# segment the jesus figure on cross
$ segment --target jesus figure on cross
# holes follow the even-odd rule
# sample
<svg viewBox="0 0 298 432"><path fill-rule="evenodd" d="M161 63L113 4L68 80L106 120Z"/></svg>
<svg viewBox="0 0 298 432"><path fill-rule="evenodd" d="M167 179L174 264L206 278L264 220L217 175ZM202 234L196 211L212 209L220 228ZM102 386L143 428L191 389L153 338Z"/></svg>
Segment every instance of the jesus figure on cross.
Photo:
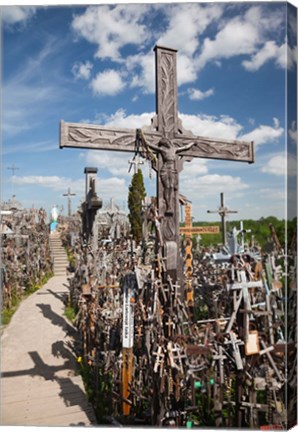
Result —
<svg viewBox="0 0 298 432"><path fill-rule="evenodd" d="M166 205L166 213L171 216L174 212L174 200L175 194L178 189L178 171L176 165L177 154L190 149L190 148L196 144L193 142L181 147L177 147L167 138L162 138L159 142L157 147L153 144L148 144L150 148L157 152L161 154L163 164L160 170L160 177L163 185L164 191L164 197Z"/></svg>

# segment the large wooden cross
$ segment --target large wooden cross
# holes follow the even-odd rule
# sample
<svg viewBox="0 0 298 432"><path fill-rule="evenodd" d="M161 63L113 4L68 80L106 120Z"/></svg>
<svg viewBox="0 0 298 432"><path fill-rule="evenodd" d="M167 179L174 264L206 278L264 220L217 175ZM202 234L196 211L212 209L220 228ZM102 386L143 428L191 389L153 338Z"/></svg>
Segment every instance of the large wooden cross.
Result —
<svg viewBox="0 0 298 432"><path fill-rule="evenodd" d="M157 194L158 210L161 223L161 233L163 237L163 253L168 274L175 280L177 279L177 270L180 266L178 249L179 241L179 173L183 168L184 160L190 161L194 157L199 158L216 159L254 163L254 146L252 142L232 141L195 136L190 132L183 129L181 121L178 116L177 99L177 78L176 57L177 51L173 49L155 46L156 68L156 113L151 125L142 129L141 134L144 144L157 156L152 165L157 174ZM135 152L138 139L140 135L140 130L73 123L66 123L62 120L60 132L60 148L67 147L128 152Z"/></svg>

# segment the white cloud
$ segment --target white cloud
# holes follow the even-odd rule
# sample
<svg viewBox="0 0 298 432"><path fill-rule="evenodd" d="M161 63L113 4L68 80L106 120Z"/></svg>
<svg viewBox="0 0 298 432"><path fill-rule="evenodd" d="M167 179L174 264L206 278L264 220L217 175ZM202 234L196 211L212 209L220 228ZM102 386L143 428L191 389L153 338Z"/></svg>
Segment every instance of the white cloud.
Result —
<svg viewBox="0 0 298 432"><path fill-rule="evenodd" d="M93 66L91 62L87 61L85 63L77 62L73 65L72 70L73 76L74 74L75 79L81 79L88 80L90 77Z"/></svg>
<svg viewBox="0 0 298 432"><path fill-rule="evenodd" d="M181 118L184 128L191 131L196 135L200 136L227 139L235 139L242 129L242 126L236 122L233 118L223 115L218 117L214 116L202 115L196 115L180 114L179 117Z"/></svg>
<svg viewBox="0 0 298 432"><path fill-rule="evenodd" d="M275 142L280 138L281 138L284 133L284 129L283 128L279 126L279 121L276 119L274 119L274 127L273 127L266 125L261 125L250 132L239 137L241 140L250 141L254 141L254 142L256 146L264 144L271 142Z"/></svg>
<svg viewBox="0 0 298 432"><path fill-rule="evenodd" d="M284 156L285 155L278 155L273 157L268 161L266 165L261 168L262 172L276 175L280 176L284 176L286 172L286 160Z"/></svg>
<svg viewBox="0 0 298 432"><path fill-rule="evenodd" d="M205 92L198 89L193 88L189 88L191 89L188 89L189 98L192 100L202 100L213 95L214 93L214 89L210 89L206 91Z"/></svg>
<svg viewBox="0 0 298 432"><path fill-rule="evenodd" d="M249 188L247 184L243 183L240 177L235 177L228 175L209 174L202 176L195 176L187 175L187 171L181 175L181 192L183 193L186 191L191 191L192 195L199 194L201 198L201 196L206 196L215 195L219 194L223 190L227 193L236 192L240 192L240 193Z"/></svg>
<svg viewBox="0 0 298 432"><path fill-rule="evenodd" d="M154 112L150 113L134 114L126 115L126 111L123 109L119 109L113 114L109 116L102 114L97 115L96 123L103 123L107 126L115 126L135 129L140 128L151 125L151 120L155 114Z"/></svg>
<svg viewBox="0 0 298 432"><path fill-rule="evenodd" d="M97 192L100 197L105 200L109 200L112 197L120 201L127 200L128 191L128 187L125 182L124 178L113 177L105 179L99 177L98 182L98 192Z"/></svg>
<svg viewBox="0 0 298 432"><path fill-rule="evenodd" d="M132 75L130 86L133 87L141 87L145 93L153 93L155 90L155 62L154 57L151 51L146 54L138 54L130 56L126 59L126 66L128 70ZM140 72L136 71L140 68Z"/></svg>
<svg viewBox="0 0 298 432"><path fill-rule="evenodd" d="M204 174L208 174L207 161L204 159L198 158L194 158L190 163L186 162L184 164L184 169L181 174L180 177L181 180L185 180L189 178L193 178L193 176Z"/></svg>
<svg viewBox="0 0 298 432"><path fill-rule="evenodd" d="M195 81L197 77L197 66L194 57L195 53L199 46L199 37L206 29L209 25L221 16L223 9L221 5L203 5L186 3L173 5L162 8L168 20L168 24L164 32L159 38L156 43L157 45L173 47L178 50L179 54L177 57L177 80L179 86L183 84ZM127 59L126 65L130 71L134 70L131 85L142 87L145 93L153 93L155 89L155 73L154 60L151 49L149 52L134 55Z"/></svg>
<svg viewBox="0 0 298 432"><path fill-rule="evenodd" d="M13 176L12 180L14 184L17 184L21 186L31 185L47 187L57 191L64 191L65 188L65 184L70 185L74 192L82 192L84 189L84 180L82 179L74 181L68 178L56 176Z"/></svg>
<svg viewBox="0 0 298 432"><path fill-rule="evenodd" d="M109 171L112 175L131 176L134 172L133 168L130 174L128 173L129 167L129 160L131 159L132 155L128 153L122 153L106 151L88 151L86 154L86 164L89 166L94 166L99 168L99 176L100 174L100 169L104 169Z"/></svg>
<svg viewBox="0 0 298 432"><path fill-rule="evenodd" d="M249 55L252 59L243 61L243 66L249 70L256 70L264 64L268 59L276 58L276 63L280 64L282 53L282 47L278 47L275 42L266 40L269 33L280 30L283 18L281 13L266 14L266 10L260 6L252 6L242 17L238 16L231 19L224 23L222 27L216 35L214 39L207 38L204 40L202 52L199 56L197 64L200 69L204 67L208 62L240 55Z"/></svg>
<svg viewBox="0 0 298 432"><path fill-rule="evenodd" d="M120 52L121 48L128 44L133 44L138 46L147 40L148 36L148 28L142 22L149 7L145 5L121 5L112 6L90 6L81 14L76 15L72 22L72 28L77 34L92 43L97 45L97 49L95 57L100 58L110 58L118 61L121 57Z"/></svg>
<svg viewBox="0 0 298 432"><path fill-rule="evenodd" d="M104 71L97 74L95 78L91 81L90 86L92 90L95 95L107 95L112 96L117 94L122 91L125 86L125 84L120 73L115 70L110 69Z"/></svg>
<svg viewBox="0 0 298 432"><path fill-rule="evenodd" d="M252 56L250 60L244 60L241 64L245 67L244 68L250 71L256 71L268 61L275 58L280 58L281 54L280 51L284 50L282 47L278 47L275 42L276 41L267 41L264 45L257 53ZM285 55L285 51L284 51L284 55Z"/></svg>
<svg viewBox="0 0 298 432"><path fill-rule="evenodd" d="M262 172L272 174L278 176L283 176L287 175L290 177L295 177L297 174L297 159L290 154L288 158L283 154L277 154L269 159L266 165L264 165L261 169Z"/></svg>
<svg viewBox="0 0 298 432"><path fill-rule="evenodd" d="M15 184L24 187L32 185L44 187L60 193L65 193L65 185L71 188L72 192L84 197L85 191L85 178L74 180L70 178L55 176L12 176L11 181ZM119 200L127 199L127 186L124 179L116 177L106 178L101 178L99 173L96 184L96 189L98 196L105 200L110 199L112 196Z"/></svg>
<svg viewBox="0 0 298 432"><path fill-rule="evenodd" d="M108 58L121 63L128 73L125 77L127 84L133 87L140 87L144 93L153 93L155 88L155 78L154 57L151 52L154 44L172 47L178 50L177 63L177 78L179 86L185 84L194 82L197 78L199 72L210 60L219 66L222 59L243 55L250 56L241 63L249 70L256 70L269 60L274 60L276 65L284 67L284 46L278 47L274 41L270 40L271 35L280 31L283 18L282 14L273 12L268 15L266 8L261 6L251 6L244 15L230 18L222 17L224 9L223 5L217 4L209 4L185 3L168 5L142 5L90 6L81 14L76 15L72 22L72 27L76 34L84 38L91 43L96 45L95 57L102 59ZM147 25L146 18L149 22L157 11L163 24L163 31L158 34L156 30ZM136 45L138 50L124 61L121 51L126 45ZM217 32L213 39L204 37L204 32L212 25L217 26ZM289 58L293 63L293 54L291 50ZM150 43L150 50L146 49Z"/></svg>
<svg viewBox="0 0 298 432"><path fill-rule="evenodd" d="M207 38L204 41L202 53L200 55L198 61L198 65L201 70L209 61L224 58L229 58L237 55L253 53L258 40L258 33L255 27L250 23L240 18L235 18L228 23L225 27L218 32L214 40Z"/></svg>
<svg viewBox="0 0 298 432"><path fill-rule="evenodd" d="M186 3L173 5L165 10L168 20L168 25L165 32L158 40L157 44L163 46L167 46L175 48L179 51L179 56L182 54L190 58L195 53L199 46L199 35L202 34L211 23L219 19L223 11L222 6L217 4L203 5L196 3Z"/></svg>
<svg viewBox="0 0 298 432"><path fill-rule="evenodd" d="M25 23L35 14L36 10L36 8L27 6L5 6L1 7L1 14L3 22L9 25L11 25L19 23Z"/></svg>
<svg viewBox="0 0 298 432"><path fill-rule="evenodd" d="M177 58L177 82L178 86L191 82L195 81L197 77L197 70L196 65L192 58L187 56L183 54L179 54Z"/></svg>

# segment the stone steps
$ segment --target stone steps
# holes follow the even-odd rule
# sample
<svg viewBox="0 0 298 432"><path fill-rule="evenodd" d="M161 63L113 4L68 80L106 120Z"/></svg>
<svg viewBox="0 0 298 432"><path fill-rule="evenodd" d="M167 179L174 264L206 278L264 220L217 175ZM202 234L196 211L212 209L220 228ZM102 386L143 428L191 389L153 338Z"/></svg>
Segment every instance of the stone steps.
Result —
<svg viewBox="0 0 298 432"><path fill-rule="evenodd" d="M54 262L53 268L54 274L54 276L65 276L67 272L66 269L67 268L69 264L68 260L67 255L62 245L62 243L60 237L58 233L52 233L50 237L50 242L52 254Z"/></svg>

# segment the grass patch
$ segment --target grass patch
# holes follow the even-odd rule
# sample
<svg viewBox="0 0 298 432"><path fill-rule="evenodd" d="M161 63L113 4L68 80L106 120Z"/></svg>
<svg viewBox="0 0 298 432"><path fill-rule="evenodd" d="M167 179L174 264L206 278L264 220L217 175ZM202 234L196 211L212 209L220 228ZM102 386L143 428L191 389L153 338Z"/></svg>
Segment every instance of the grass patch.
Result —
<svg viewBox="0 0 298 432"><path fill-rule="evenodd" d="M64 317L65 315L67 319L73 323L75 319L76 315L76 313L75 308L69 305L65 307Z"/></svg>
<svg viewBox="0 0 298 432"><path fill-rule="evenodd" d="M43 276L40 280L39 282L30 284L26 286L26 289L20 294L12 293L11 303L11 307L9 308L4 308L1 312L1 325L8 325L12 317L18 308L21 302L39 289L53 276L52 272L49 272Z"/></svg>

